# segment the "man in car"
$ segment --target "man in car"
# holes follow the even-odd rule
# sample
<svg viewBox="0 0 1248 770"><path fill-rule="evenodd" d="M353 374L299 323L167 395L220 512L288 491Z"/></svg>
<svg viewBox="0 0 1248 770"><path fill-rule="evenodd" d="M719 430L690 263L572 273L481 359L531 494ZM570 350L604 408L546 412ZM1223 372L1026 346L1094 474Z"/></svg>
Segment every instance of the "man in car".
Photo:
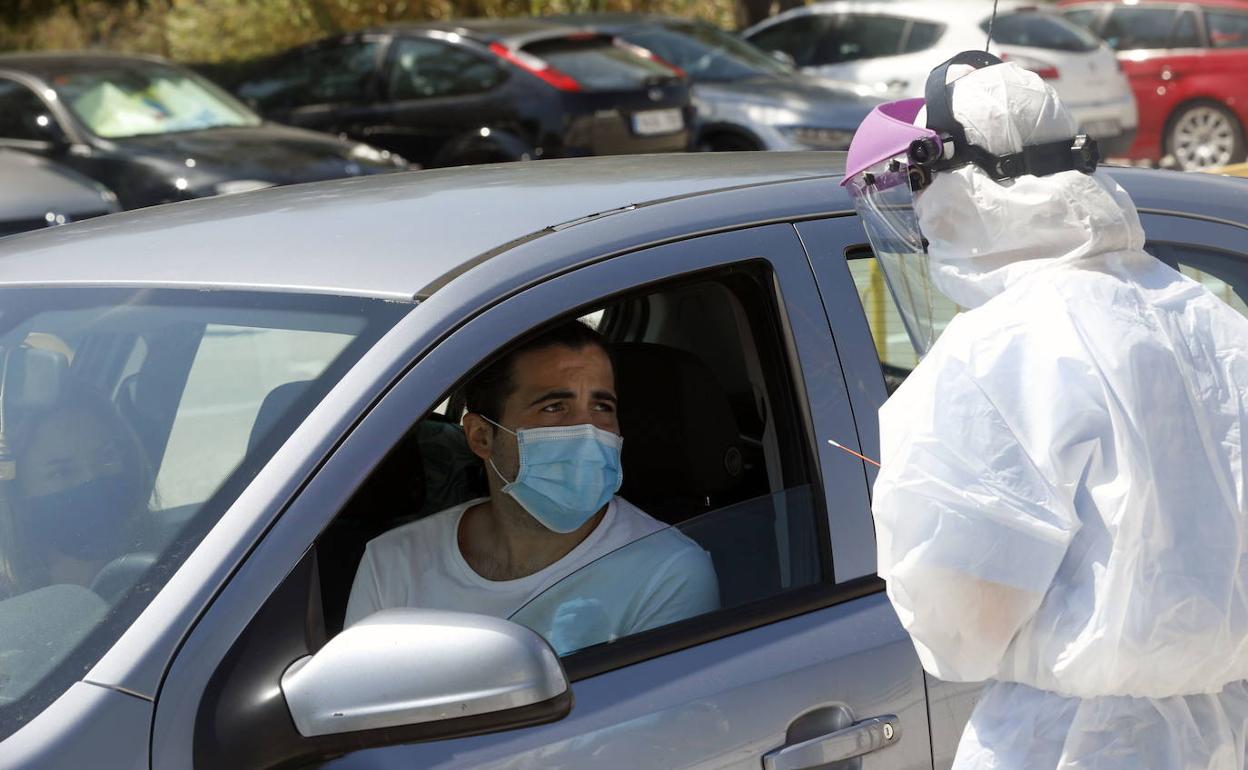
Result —
<svg viewBox="0 0 1248 770"><path fill-rule="evenodd" d="M570 320L510 350L477 375L465 388L464 433L470 448L486 465L490 496L459 505L389 531L369 543L356 575L345 618L348 626L374 612L390 607L424 607L514 617L540 632L562 653L717 609L717 582L709 555L691 541L615 495L621 484L621 448L613 367L604 338L584 324Z"/></svg>

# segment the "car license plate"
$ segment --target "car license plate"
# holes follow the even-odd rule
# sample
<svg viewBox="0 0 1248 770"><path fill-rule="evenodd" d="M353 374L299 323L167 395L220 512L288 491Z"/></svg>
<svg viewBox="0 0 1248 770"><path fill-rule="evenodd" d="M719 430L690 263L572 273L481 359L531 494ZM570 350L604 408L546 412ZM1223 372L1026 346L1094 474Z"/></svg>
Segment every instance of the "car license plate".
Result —
<svg viewBox="0 0 1248 770"><path fill-rule="evenodd" d="M1113 137L1121 133L1121 129L1119 123L1114 120L1101 120L1097 121L1090 121L1083 125L1082 132L1093 138Z"/></svg>
<svg viewBox="0 0 1248 770"><path fill-rule="evenodd" d="M682 130L684 126L684 119L681 110L677 108L638 112L632 115L632 121L633 129L636 134L646 136L672 133Z"/></svg>

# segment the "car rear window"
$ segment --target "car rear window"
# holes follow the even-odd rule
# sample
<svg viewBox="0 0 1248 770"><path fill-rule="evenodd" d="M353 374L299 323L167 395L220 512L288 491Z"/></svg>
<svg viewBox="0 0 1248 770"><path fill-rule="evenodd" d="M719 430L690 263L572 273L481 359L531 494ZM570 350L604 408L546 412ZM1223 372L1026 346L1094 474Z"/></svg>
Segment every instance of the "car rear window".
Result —
<svg viewBox="0 0 1248 770"><path fill-rule="evenodd" d="M584 90L622 90L638 88L675 77L675 70L642 55L627 47L615 44L609 37L561 38L536 42L523 47L525 52L541 59L551 66L575 79Z"/></svg>
<svg viewBox="0 0 1248 770"><path fill-rule="evenodd" d="M1210 44L1215 48L1241 48L1248 47L1248 13L1217 11L1210 9L1206 11L1206 25L1209 31Z"/></svg>
<svg viewBox="0 0 1248 770"><path fill-rule="evenodd" d="M993 40L1002 45L1011 45L1072 52L1088 52L1097 49L1100 41L1087 30L1060 18L1040 13L1027 12L1000 15L992 26ZM989 21L985 20L980 26L986 33L989 28Z"/></svg>

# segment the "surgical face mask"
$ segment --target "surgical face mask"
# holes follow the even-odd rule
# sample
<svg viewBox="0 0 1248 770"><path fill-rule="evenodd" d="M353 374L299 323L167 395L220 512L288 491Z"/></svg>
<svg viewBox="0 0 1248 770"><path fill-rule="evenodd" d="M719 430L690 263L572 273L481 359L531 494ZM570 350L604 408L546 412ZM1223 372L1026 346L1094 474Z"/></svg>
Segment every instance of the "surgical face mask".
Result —
<svg viewBox="0 0 1248 770"><path fill-rule="evenodd" d="M621 452L623 438L589 424L532 428L513 431L483 416L488 422L515 436L518 447L519 466L515 480L507 481L490 458L491 469L505 482L502 491L514 499L543 526L557 533L568 533L578 529L607 504L622 484Z"/></svg>
<svg viewBox="0 0 1248 770"><path fill-rule="evenodd" d="M57 492L25 499L23 528L33 540L77 559L89 561L115 557L121 553L128 535L127 524L134 507L135 491L131 477L123 472L94 479Z"/></svg>

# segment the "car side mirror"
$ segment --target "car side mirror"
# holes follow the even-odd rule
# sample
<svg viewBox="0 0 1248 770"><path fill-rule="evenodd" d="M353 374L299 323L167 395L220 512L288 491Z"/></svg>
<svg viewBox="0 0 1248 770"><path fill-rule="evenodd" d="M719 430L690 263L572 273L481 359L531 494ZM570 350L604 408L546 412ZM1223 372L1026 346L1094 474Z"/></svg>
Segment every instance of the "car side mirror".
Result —
<svg viewBox="0 0 1248 770"><path fill-rule="evenodd" d="M491 716L489 728L502 729L562 718L571 708L571 691L560 661L547 642L531 630L507 620L476 614L406 608L379 611L337 635L315 654L298 659L283 674L280 685L298 733L308 737Z"/></svg>

